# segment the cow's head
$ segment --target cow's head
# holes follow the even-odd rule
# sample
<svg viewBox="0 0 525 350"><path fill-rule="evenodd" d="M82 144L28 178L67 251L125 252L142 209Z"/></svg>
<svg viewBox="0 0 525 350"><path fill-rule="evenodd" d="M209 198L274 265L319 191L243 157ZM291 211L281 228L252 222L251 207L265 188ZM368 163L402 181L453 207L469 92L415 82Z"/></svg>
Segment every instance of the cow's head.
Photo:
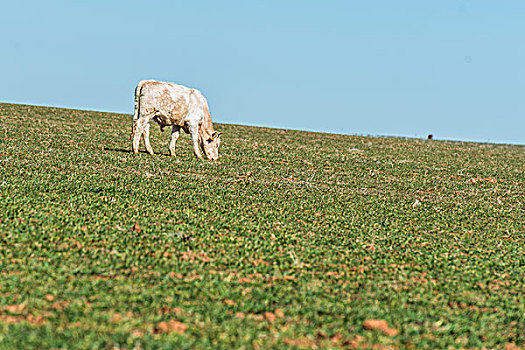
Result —
<svg viewBox="0 0 525 350"><path fill-rule="evenodd" d="M218 154L220 143L220 137L222 133L223 132L219 132L215 131L210 135L207 135L201 139L201 145L204 152L206 156L209 160L217 160L219 157L219 152Z"/></svg>

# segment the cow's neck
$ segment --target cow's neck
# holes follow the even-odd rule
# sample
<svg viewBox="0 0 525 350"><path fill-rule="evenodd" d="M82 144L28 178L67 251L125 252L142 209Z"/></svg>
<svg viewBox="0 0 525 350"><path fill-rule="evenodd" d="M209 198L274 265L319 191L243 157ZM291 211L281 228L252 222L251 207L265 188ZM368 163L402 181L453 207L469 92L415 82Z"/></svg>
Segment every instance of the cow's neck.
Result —
<svg viewBox="0 0 525 350"><path fill-rule="evenodd" d="M212 137L214 130L210 115L207 113L208 114L204 117L199 131L200 135L200 137L204 140L206 140Z"/></svg>

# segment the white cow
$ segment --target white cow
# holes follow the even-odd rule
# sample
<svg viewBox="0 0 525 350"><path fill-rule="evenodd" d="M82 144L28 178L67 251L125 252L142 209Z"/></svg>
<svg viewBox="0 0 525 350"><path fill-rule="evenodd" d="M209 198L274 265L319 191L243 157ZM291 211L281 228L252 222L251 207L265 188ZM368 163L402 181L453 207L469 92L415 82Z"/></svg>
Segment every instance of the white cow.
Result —
<svg viewBox="0 0 525 350"><path fill-rule="evenodd" d="M175 144L179 136L181 128L192 137L194 154L199 158L203 159L199 147L200 146L208 159L215 160L219 158L218 151L221 132L214 131L207 102L200 91L172 83L149 80L142 80L137 86L135 92L135 109L131 137L133 141L133 153L138 154L140 137L144 132L144 143L149 154L154 155L153 150L149 141L150 121L153 120L158 123L163 131L166 126L172 126L171 141L169 147L170 155L175 157Z"/></svg>

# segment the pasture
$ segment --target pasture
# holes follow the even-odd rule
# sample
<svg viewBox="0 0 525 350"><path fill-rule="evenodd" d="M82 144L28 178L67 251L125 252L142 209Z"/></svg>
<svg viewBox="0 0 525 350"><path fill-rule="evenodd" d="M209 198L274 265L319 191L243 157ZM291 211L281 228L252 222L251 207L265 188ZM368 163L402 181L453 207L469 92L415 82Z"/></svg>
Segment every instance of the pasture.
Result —
<svg viewBox="0 0 525 350"><path fill-rule="evenodd" d="M177 158L168 157L169 132L160 133L157 124L152 125L151 140L156 156L146 154L142 142L140 155L130 153L131 115L6 104L0 104L0 348L136 349L369 348L379 349L514 348L525 346L525 148L520 146L337 135L220 124L214 126L223 133L219 162L201 161L194 157L188 135L182 134L176 146Z"/></svg>

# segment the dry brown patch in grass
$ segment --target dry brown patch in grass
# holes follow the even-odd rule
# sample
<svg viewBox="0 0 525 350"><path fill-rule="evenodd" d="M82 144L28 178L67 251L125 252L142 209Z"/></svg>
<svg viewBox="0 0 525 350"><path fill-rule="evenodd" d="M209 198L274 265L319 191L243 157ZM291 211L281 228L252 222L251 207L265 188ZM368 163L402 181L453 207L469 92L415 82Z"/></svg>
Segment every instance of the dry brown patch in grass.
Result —
<svg viewBox="0 0 525 350"><path fill-rule="evenodd" d="M26 305L24 304L20 304L16 305L7 305L2 308L2 309L11 313L18 313L22 312L25 308Z"/></svg>
<svg viewBox="0 0 525 350"><path fill-rule="evenodd" d="M159 314L173 314L178 315L182 314L183 310L181 308L177 307L171 307L165 306L167 307L163 307L159 310Z"/></svg>
<svg viewBox="0 0 525 350"><path fill-rule="evenodd" d="M287 345L295 346L301 348L312 348L316 347L316 342L312 340L306 338L298 339L291 339L285 338L284 341Z"/></svg>
<svg viewBox="0 0 525 350"><path fill-rule="evenodd" d="M253 283L254 281L252 279L245 277L241 278L237 281L240 283Z"/></svg>
<svg viewBox="0 0 525 350"><path fill-rule="evenodd" d="M174 333L181 334L185 333L188 327L183 323L178 321L172 320L171 320L163 322L159 322L153 331L154 334L165 333L165 334Z"/></svg>
<svg viewBox="0 0 525 350"><path fill-rule="evenodd" d="M182 279L183 277L183 275L179 273L171 272L169 272L168 275L169 276L173 278Z"/></svg>
<svg viewBox="0 0 525 350"><path fill-rule="evenodd" d="M388 323L384 320L374 319L368 319L370 320L365 320L363 324L363 328L366 330L376 330L380 331L389 336L396 336L399 332L397 329L389 327Z"/></svg>
<svg viewBox="0 0 525 350"><path fill-rule="evenodd" d="M30 324L37 325L41 325L46 323L46 319L42 316L35 316L30 314L30 315L25 316L19 315L0 315L0 322L3 322L12 324L17 323L24 322L24 321Z"/></svg>
<svg viewBox="0 0 525 350"><path fill-rule="evenodd" d="M60 311L67 307L70 303L71 302L63 300L61 301L55 301L51 306L51 308L55 310Z"/></svg>
<svg viewBox="0 0 525 350"><path fill-rule="evenodd" d="M226 299L223 301L226 305L233 306L235 305L235 302L234 301L229 299Z"/></svg>
<svg viewBox="0 0 525 350"><path fill-rule="evenodd" d="M275 314L271 312L265 312L264 316L265 318L268 322L273 323L277 318Z"/></svg>
<svg viewBox="0 0 525 350"><path fill-rule="evenodd" d="M181 258L186 261L194 262L196 260L203 262L210 262L211 260L207 255L205 252L200 252L196 253L191 251L186 251L188 252L183 252Z"/></svg>
<svg viewBox="0 0 525 350"><path fill-rule="evenodd" d="M11 323L9 324L18 323L24 321L25 318L22 316L1 315L0 315L0 322Z"/></svg>

